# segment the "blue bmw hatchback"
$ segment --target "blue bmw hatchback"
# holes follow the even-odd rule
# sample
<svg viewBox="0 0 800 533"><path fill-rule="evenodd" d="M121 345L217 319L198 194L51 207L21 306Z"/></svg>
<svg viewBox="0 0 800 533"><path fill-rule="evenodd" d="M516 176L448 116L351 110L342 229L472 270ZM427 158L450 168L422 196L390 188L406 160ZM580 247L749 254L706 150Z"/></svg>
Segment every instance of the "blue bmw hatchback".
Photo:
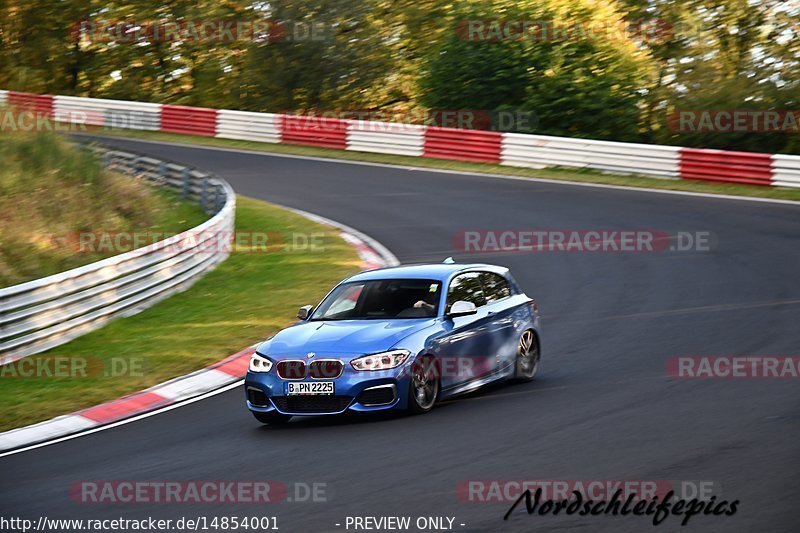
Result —
<svg viewBox="0 0 800 533"><path fill-rule="evenodd" d="M251 359L245 382L247 407L261 423L284 423L295 415L322 415L395 409L418 413L430 411L438 400L474 390L493 381L508 379L532 380L537 372L541 355L538 311L535 302L520 290L507 268L484 264L457 264L447 261L442 264L409 265L362 272L344 280L331 291L316 308L304 305L297 314L299 321L260 344Z"/></svg>

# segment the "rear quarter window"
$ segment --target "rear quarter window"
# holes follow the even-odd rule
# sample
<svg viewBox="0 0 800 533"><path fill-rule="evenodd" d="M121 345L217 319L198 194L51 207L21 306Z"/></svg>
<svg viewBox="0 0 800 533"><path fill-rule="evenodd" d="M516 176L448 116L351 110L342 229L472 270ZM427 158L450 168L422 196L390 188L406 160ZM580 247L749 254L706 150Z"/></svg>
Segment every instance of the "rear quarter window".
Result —
<svg viewBox="0 0 800 533"><path fill-rule="evenodd" d="M499 274L487 272L480 273L480 280L487 303L491 303L497 301L507 298L511 296L511 290L510 285L507 279Z"/></svg>
<svg viewBox="0 0 800 533"><path fill-rule="evenodd" d="M486 304L486 298L477 272L468 272L457 276L452 280L448 291L446 312L448 312L454 303L459 300L473 303L476 307L480 307Z"/></svg>

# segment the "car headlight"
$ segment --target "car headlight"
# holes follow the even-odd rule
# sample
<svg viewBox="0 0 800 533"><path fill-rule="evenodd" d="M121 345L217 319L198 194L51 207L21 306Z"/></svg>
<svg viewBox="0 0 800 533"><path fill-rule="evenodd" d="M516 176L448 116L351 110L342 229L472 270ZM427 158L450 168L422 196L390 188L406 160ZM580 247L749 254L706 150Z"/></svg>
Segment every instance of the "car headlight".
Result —
<svg viewBox="0 0 800 533"><path fill-rule="evenodd" d="M410 357L410 352L406 350L393 350L391 351L368 355L353 359L350 363L353 368L358 371L372 371L385 370L395 368L405 362Z"/></svg>
<svg viewBox="0 0 800 533"><path fill-rule="evenodd" d="M249 372L264 373L269 372L272 367L273 363L268 359L254 352L250 359L249 366Z"/></svg>

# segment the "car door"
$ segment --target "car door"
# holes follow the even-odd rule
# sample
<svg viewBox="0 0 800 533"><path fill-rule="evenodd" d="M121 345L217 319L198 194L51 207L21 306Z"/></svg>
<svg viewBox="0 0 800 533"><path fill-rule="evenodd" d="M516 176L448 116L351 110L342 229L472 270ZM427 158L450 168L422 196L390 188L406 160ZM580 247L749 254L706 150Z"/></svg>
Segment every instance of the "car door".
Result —
<svg viewBox="0 0 800 533"><path fill-rule="evenodd" d="M487 323L487 341L489 353L494 355L494 370L499 371L515 362L517 349L517 337L514 318L514 313L516 306L511 299L512 291L509 281L502 275L492 272L481 272L479 277L486 301Z"/></svg>
<svg viewBox="0 0 800 533"><path fill-rule="evenodd" d="M442 390L446 391L466 382L477 378L492 370L493 362L488 358L489 340L487 335L488 325L486 302L478 272L467 272L454 277L449 285L446 299L445 318L454 302L461 300L473 303L477 310L476 314L445 319L443 326L446 332L440 341L437 355L440 365Z"/></svg>

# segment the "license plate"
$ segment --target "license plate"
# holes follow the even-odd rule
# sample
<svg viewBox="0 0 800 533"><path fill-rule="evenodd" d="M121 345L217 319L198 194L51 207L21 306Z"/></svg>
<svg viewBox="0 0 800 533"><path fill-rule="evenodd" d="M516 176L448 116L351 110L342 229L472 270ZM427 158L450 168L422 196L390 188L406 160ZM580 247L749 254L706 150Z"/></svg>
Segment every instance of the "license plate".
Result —
<svg viewBox="0 0 800 533"><path fill-rule="evenodd" d="M291 382L287 384L287 395L334 395L334 382Z"/></svg>

